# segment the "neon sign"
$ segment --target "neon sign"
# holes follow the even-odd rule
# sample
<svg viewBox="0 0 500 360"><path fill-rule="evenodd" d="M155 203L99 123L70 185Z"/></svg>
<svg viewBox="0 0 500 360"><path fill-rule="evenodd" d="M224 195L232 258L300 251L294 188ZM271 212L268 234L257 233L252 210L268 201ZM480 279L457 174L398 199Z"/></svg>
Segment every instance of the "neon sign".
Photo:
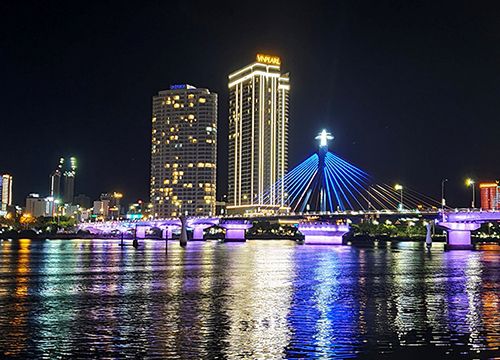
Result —
<svg viewBox="0 0 500 360"><path fill-rule="evenodd" d="M279 66L281 64L280 59L279 57L275 56L261 54L257 54L256 57L257 62L272 65L277 65Z"/></svg>

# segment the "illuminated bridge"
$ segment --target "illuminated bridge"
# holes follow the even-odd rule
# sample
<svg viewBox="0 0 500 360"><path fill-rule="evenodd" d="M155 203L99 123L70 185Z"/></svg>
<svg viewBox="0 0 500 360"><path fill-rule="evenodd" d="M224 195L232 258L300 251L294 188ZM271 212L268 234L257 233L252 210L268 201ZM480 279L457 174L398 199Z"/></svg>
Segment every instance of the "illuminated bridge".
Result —
<svg viewBox="0 0 500 360"><path fill-rule="evenodd" d="M186 218L183 225L181 219L163 219L147 221L113 221L98 223L81 223L79 227L94 234L117 233L134 233L136 238L144 238L148 229L155 228L161 230L163 239L171 239L174 231L192 229L192 240L204 240L204 229L217 225L225 229L225 241L245 241L245 232L257 221L273 221L295 224L304 236L306 244L342 244L344 235L350 231L348 219L386 216L405 217L419 216L435 222L448 231L448 248L471 248L470 232L479 228L481 221L500 221L500 213L454 212L447 207L439 212L440 202L401 185L392 186L376 181L367 173L328 150L328 141L334 138L324 129L318 136L319 150L290 171L264 194L265 204L275 204L281 197L284 190L289 210L284 213L262 214L201 218Z"/></svg>
<svg viewBox="0 0 500 360"><path fill-rule="evenodd" d="M423 211L436 210L441 207L440 202L401 185L392 186L378 182L364 171L328 150L328 140L334 139L331 134L324 130L316 137L319 141L319 150L290 171L264 194L264 200L266 204L278 203L283 191L291 212L301 213L314 211L327 212L394 210L400 211L412 209L417 209Z"/></svg>

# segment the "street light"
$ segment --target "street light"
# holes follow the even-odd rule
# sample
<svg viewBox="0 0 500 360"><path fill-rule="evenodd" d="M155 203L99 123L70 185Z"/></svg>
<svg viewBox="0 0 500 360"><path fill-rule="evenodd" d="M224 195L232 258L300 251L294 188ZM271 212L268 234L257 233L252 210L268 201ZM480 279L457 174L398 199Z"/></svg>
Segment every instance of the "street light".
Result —
<svg viewBox="0 0 500 360"><path fill-rule="evenodd" d="M472 209L476 208L475 207L475 182L473 179L469 178L467 178L465 183L467 187L471 187L472 189L472 200L471 205L472 203Z"/></svg>
<svg viewBox="0 0 500 360"><path fill-rule="evenodd" d="M399 210L402 211L404 207L403 202L403 186L399 184L396 184L394 187L394 188L396 191L400 191L400 199Z"/></svg>
<svg viewBox="0 0 500 360"><path fill-rule="evenodd" d="M442 179L441 184L441 190L442 207L443 209L446 205L445 194L445 183L449 180L447 179Z"/></svg>

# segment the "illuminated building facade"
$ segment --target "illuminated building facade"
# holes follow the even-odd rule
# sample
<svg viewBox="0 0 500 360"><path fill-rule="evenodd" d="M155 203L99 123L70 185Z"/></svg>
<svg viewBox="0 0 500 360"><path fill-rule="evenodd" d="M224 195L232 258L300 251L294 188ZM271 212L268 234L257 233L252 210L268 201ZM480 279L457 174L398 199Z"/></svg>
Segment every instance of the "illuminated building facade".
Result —
<svg viewBox="0 0 500 360"><path fill-rule="evenodd" d="M64 161L64 158L60 158L60 160L58 166L50 176L50 196L56 199L59 199L61 195L61 185L62 169Z"/></svg>
<svg viewBox="0 0 500 360"><path fill-rule="evenodd" d="M46 217L50 216L54 216L56 209L53 197L49 197L43 198L39 196L39 194L32 193L26 198L26 202L25 211L32 216L36 218L41 216Z"/></svg>
<svg viewBox="0 0 500 360"><path fill-rule="evenodd" d="M123 197L123 194L118 192L111 193L101 193L99 201L94 201L94 209L98 209L96 214L101 215L105 215L105 218L113 220L120 218L121 213L121 206L120 202Z"/></svg>
<svg viewBox="0 0 500 360"><path fill-rule="evenodd" d="M0 206L1 204L0 210L2 211L6 211L8 207L12 205L12 176L7 174L1 175L0 190L1 199Z"/></svg>
<svg viewBox="0 0 500 360"><path fill-rule="evenodd" d="M489 183L479 183L480 194L481 210L499 210L500 208L499 204L499 200L500 191L499 184L495 182Z"/></svg>
<svg viewBox="0 0 500 360"><path fill-rule="evenodd" d="M152 147L150 195L153 206L153 213L155 218L164 218L177 217L186 213L191 216L209 216L215 214L216 176L217 101L217 94L211 92L207 89L198 88L188 85L172 85L169 90L161 91L153 99L152 124Z"/></svg>
<svg viewBox="0 0 500 360"><path fill-rule="evenodd" d="M65 204L72 204L74 199L75 186L76 164L76 158L71 156L70 161L70 170L64 172L63 177L64 175L64 194L63 199Z"/></svg>
<svg viewBox="0 0 500 360"><path fill-rule="evenodd" d="M284 178L288 167L288 132L289 110L289 75L281 73L279 57L258 54L255 62L229 75L229 163L227 212L232 213L272 212L284 208L286 204L286 195L283 184L276 186L277 181ZM270 204L265 204L266 193L268 189L273 193L267 195L274 201Z"/></svg>

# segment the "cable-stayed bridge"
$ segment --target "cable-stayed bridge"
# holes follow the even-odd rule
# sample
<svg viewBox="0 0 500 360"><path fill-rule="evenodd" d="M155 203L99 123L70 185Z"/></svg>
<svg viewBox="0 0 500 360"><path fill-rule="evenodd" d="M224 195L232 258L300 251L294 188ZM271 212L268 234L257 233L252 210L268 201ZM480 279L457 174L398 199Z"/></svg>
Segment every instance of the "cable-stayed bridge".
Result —
<svg viewBox="0 0 500 360"><path fill-rule="evenodd" d="M370 211L383 210L406 210L436 211L441 207L440 202L405 186L398 184L392 186L378 181L361 169L328 150L328 141L334 138L324 130L318 136L320 143L318 151L288 172L285 176L268 189L264 195L265 204L271 205L276 204L283 198L292 213L319 212Z"/></svg>
<svg viewBox="0 0 500 360"><path fill-rule="evenodd" d="M111 221L99 223L83 223L78 226L94 234L109 233L115 231L122 233L133 231L136 238L145 238L147 229L156 228L161 230L163 239L171 239L173 231L181 229L181 234L186 234L186 228L192 229L192 240L203 240L204 229L216 225L225 228L225 241L245 241L245 231L251 227L253 222L267 220L295 224L304 235L306 244L342 244L344 235L349 231L349 219L361 217L388 215L406 217L418 215L434 222L448 231L448 248L471 249L471 231L477 230L482 222L491 221L500 221L500 212L454 211L447 207L442 207L440 202L405 186L398 184L393 186L377 181L366 172L328 150L328 141L333 139L332 135L324 130L318 135L319 145L318 151L292 169L265 192L263 205L276 206L288 209L285 213L236 215L208 217L192 217L177 219L161 219L145 221Z"/></svg>

